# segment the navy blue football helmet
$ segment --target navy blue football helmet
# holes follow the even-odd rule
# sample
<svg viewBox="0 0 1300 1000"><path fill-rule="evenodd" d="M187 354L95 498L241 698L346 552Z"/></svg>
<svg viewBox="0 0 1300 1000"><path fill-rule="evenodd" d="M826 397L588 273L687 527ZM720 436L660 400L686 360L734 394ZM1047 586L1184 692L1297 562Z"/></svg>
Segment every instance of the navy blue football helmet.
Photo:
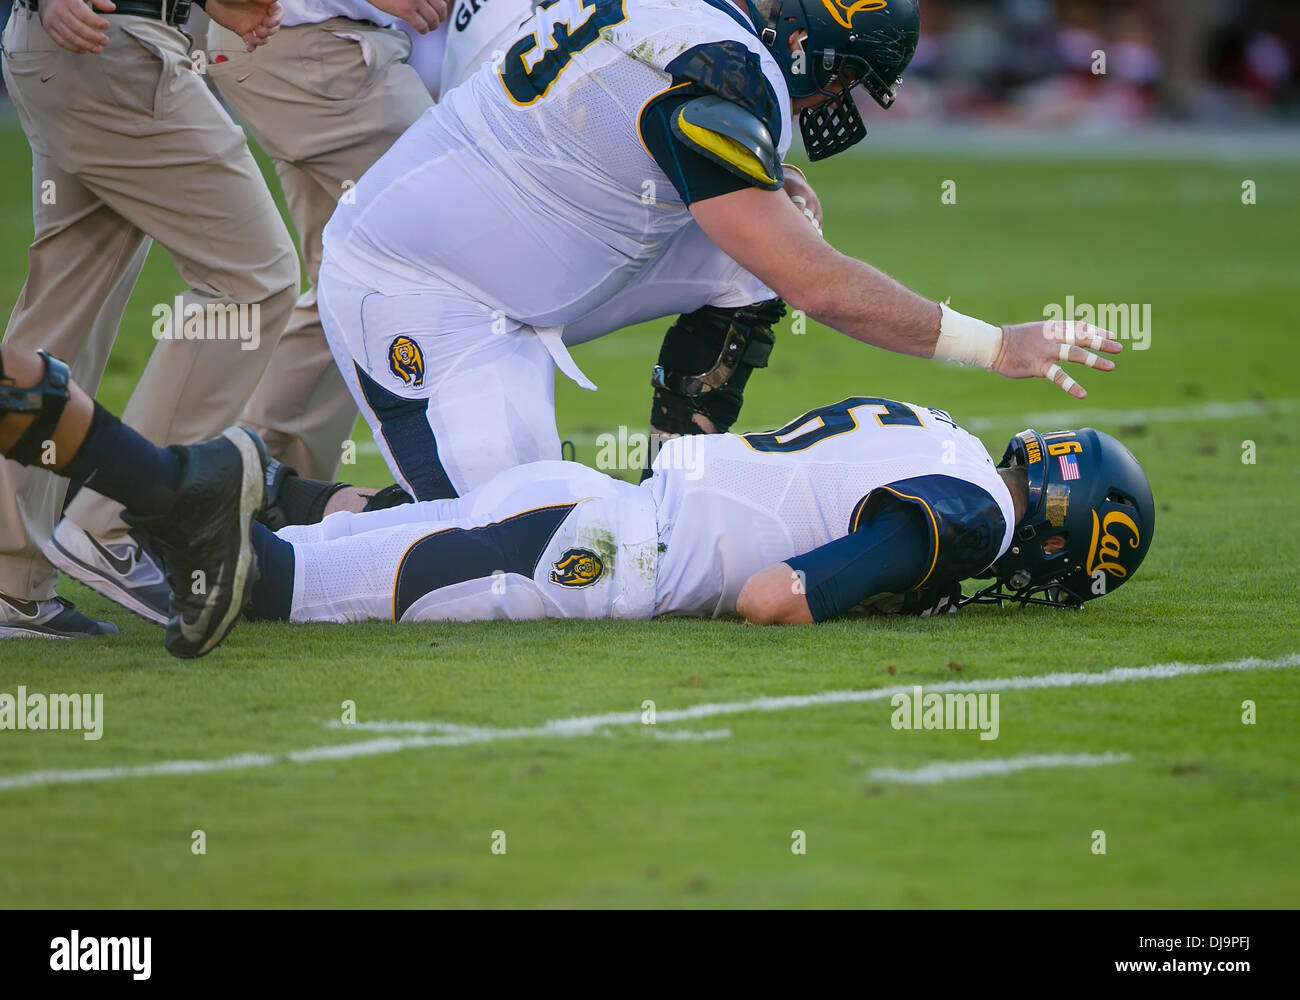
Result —
<svg viewBox="0 0 1300 1000"><path fill-rule="evenodd" d="M919 38L920 20L917 0L772 0L767 16L760 13L753 0L746 0L763 40L781 69L793 99L821 94L831 98L819 107L801 111L800 125L809 159L818 160L840 152L864 138L867 132L850 91L860 84L883 109L892 106L903 72L915 53ZM801 48L790 49L790 37L800 30L807 33Z"/></svg>
<svg viewBox="0 0 1300 1000"><path fill-rule="evenodd" d="M1113 437L1091 428L1040 434L1029 428L1011 439L999 467L1022 467L1027 475L1028 499L1025 513L1014 530L1010 549L989 568L996 582L963 603L1029 603L1076 608L1125 584L1141 564L1151 544L1156 516L1149 480L1133 455Z"/></svg>

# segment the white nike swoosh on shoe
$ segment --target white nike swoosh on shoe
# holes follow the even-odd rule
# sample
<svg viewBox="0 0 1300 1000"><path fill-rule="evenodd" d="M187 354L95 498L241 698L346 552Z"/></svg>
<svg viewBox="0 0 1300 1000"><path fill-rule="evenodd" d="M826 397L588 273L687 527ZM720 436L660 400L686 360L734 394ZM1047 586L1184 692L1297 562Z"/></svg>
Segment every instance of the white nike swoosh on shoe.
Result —
<svg viewBox="0 0 1300 1000"><path fill-rule="evenodd" d="M165 579L157 567L148 565L144 560L142 551L134 552L132 567L137 573L143 567L150 569L150 579L133 587L126 576L96 565L78 556L60 541L60 535L66 529L86 537L93 545L95 552L112 556L89 533L69 522L61 523L48 543L42 547L43 554L56 568L149 622L158 625L166 625L169 615L145 598L146 588L157 585L166 586ZM64 539L69 545L80 544L81 540L75 536ZM121 557L112 557L120 568Z"/></svg>
<svg viewBox="0 0 1300 1000"><path fill-rule="evenodd" d="M125 577L129 575L138 562L138 549L132 551L125 557L116 556L93 535L86 531L86 537L92 546L110 565L117 573Z"/></svg>

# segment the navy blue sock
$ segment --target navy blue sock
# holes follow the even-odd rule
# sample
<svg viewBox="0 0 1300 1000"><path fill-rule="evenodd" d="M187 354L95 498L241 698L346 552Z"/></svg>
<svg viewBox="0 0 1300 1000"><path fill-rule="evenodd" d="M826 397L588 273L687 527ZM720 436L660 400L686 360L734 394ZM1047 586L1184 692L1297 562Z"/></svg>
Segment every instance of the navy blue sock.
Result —
<svg viewBox="0 0 1300 1000"><path fill-rule="evenodd" d="M251 620L267 619L287 621L290 616L293 592L295 561L293 546L279 537L260 522L253 522L251 540L259 562L259 574L245 615Z"/></svg>
<svg viewBox="0 0 1300 1000"><path fill-rule="evenodd" d="M180 459L170 450L156 446L96 402L90 428L80 448L59 474L80 483L107 498L122 504L133 514L145 516L166 513L172 506L181 475Z"/></svg>

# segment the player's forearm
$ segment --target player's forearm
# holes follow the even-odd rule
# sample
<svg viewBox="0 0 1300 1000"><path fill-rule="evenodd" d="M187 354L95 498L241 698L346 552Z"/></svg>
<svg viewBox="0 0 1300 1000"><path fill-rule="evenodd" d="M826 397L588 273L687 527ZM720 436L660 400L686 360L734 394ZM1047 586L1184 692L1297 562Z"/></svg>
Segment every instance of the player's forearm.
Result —
<svg viewBox="0 0 1300 1000"><path fill-rule="evenodd" d="M900 353L923 357L933 357L940 333L941 310L939 304L920 295L890 276L868 264L846 256L828 247L828 260L820 262L810 273L813 277L788 300L792 308L801 309L811 318L862 342Z"/></svg>
<svg viewBox="0 0 1300 1000"><path fill-rule="evenodd" d="M693 203L690 211L701 228L717 246L770 287L793 308L860 341L899 353L953 360L993 369L1003 342L1002 329L962 315L920 295L873 266L838 252L817 233L784 193L750 188Z"/></svg>

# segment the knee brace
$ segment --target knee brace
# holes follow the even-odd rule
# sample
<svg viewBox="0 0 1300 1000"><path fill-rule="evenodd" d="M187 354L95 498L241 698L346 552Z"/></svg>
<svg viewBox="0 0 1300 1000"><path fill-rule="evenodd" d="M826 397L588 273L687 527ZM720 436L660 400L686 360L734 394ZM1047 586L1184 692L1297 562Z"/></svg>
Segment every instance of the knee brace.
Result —
<svg viewBox="0 0 1300 1000"><path fill-rule="evenodd" d="M739 308L704 307L682 317L667 331L651 380L654 391L650 424L653 431L671 435L701 433L701 427L691 419L696 413L707 417L720 433L728 430L737 418L743 401L743 390L753 369L766 367L775 339L772 327L785 313L785 304L778 298Z"/></svg>
<svg viewBox="0 0 1300 1000"><path fill-rule="evenodd" d="M37 352L43 360L45 368L41 381L32 387L20 388L8 384L0 357L0 418L9 414L35 414L34 418L7 454L7 458L24 465L39 464L43 442L50 438L69 400L71 378L68 366L62 361L41 350Z"/></svg>

